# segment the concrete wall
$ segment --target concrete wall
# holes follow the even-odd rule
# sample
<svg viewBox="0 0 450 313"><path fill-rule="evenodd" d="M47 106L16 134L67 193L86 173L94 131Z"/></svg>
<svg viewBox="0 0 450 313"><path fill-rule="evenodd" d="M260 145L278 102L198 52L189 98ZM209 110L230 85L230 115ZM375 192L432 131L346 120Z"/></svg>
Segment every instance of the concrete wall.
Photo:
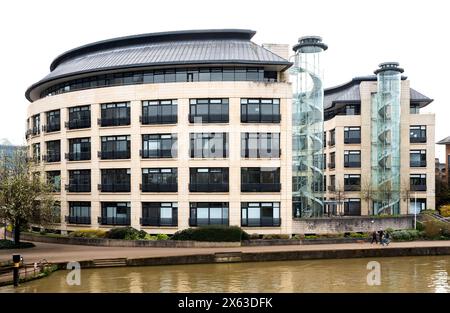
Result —
<svg viewBox="0 0 450 313"><path fill-rule="evenodd" d="M391 228L395 230L400 229L408 229L413 228L414 216L403 216L399 217L385 217L381 218L359 217L345 217L323 218L294 219L292 229L294 234L333 234L349 232L369 232L375 230Z"/></svg>

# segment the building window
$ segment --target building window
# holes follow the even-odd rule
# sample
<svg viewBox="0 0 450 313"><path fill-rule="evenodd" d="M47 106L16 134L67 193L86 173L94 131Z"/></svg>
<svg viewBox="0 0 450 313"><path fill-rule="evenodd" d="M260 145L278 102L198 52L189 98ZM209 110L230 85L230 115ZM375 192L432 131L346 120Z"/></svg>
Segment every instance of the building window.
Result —
<svg viewBox="0 0 450 313"><path fill-rule="evenodd" d="M131 176L131 169L102 169L101 172L101 189L100 187L101 192L130 192L131 188L130 176Z"/></svg>
<svg viewBox="0 0 450 313"><path fill-rule="evenodd" d="M229 123L229 99L190 99L190 103L189 120L190 123Z"/></svg>
<svg viewBox="0 0 450 313"><path fill-rule="evenodd" d="M88 105L86 106L81 106L73 107L69 108L69 120L67 124L65 125L70 129L74 129L89 128L91 127L91 123L90 106Z"/></svg>
<svg viewBox="0 0 450 313"><path fill-rule="evenodd" d="M420 114L420 105L418 104L411 103L410 106L410 114Z"/></svg>
<svg viewBox="0 0 450 313"><path fill-rule="evenodd" d="M190 154L191 158L228 158L228 137L227 133L190 133Z"/></svg>
<svg viewBox="0 0 450 313"><path fill-rule="evenodd" d="M154 226L158 227L163 226L178 226L178 204L175 202L142 202L142 217L140 221L141 225L146 226Z"/></svg>
<svg viewBox="0 0 450 313"><path fill-rule="evenodd" d="M410 150L410 167L426 167L426 150Z"/></svg>
<svg viewBox="0 0 450 313"><path fill-rule="evenodd" d="M35 135L39 135L40 133L40 115L38 114L31 116L32 126L31 132L33 136Z"/></svg>
<svg viewBox="0 0 450 313"><path fill-rule="evenodd" d="M91 203L89 202L69 202L69 216L66 217L66 222L70 224L91 224Z"/></svg>
<svg viewBox="0 0 450 313"><path fill-rule="evenodd" d="M189 192L229 192L229 172L228 168L190 168L190 177Z"/></svg>
<svg viewBox="0 0 450 313"><path fill-rule="evenodd" d="M121 102L119 103L115 103L101 104L101 119L100 124L102 127L109 126L113 126L130 125L130 102Z"/></svg>
<svg viewBox="0 0 450 313"><path fill-rule="evenodd" d="M84 170L69 170L69 184L66 189L70 192L90 192L91 190L91 170L86 169Z"/></svg>
<svg viewBox="0 0 450 313"><path fill-rule="evenodd" d="M61 173L58 169L57 171L47 171L46 174L48 184L49 184L52 186L53 192L60 192L61 190Z"/></svg>
<svg viewBox="0 0 450 313"><path fill-rule="evenodd" d="M410 174L410 190L413 191L425 191L427 190L426 185L426 174Z"/></svg>
<svg viewBox="0 0 450 313"><path fill-rule="evenodd" d="M334 146L335 144L335 134L336 130L334 129L332 130L330 130L330 139L328 143L329 146Z"/></svg>
<svg viewBox="0 0 450 313"><path fill-rule="evenodd" d="M241 133L241 158L280 158L280 133Z"/></svg>
<svg viewBox="0 0 450 313"><path fill-rule="evenodd" d="M347 144L354 144L361 143L361 128L359 127L344 127L344 143Z"/></svg>
<svg viewBox="0 0 450 313"><path fill-rule="evenodd" d="M60 140L55 140L53 141L48 141L46 142L47 154L43 160L49 163L54 162L60 162L61 158L60 151Z"/></svg>
<svg viewBox="0 0 450 313"><path fill-rule="evenodd" d="M325 170L327 167L327 156L325 152L323 155L323 162L322 166L324 166L321 168Z"/></svg>
<svg viewBox="0 0 450 313"><path fill-rule="evenodd" d="M351 198L344 201L344 215L347 216L360 216L361 214L361 200L358 198Z"/></svg>
<svg viewBox="0 0 450 313"><path fill-rule="evenodd" d="M215 225L229 225L229 212L228 203L224 202L190 202L190 211L189 226Z"/></svg>
<svg viewBox="0 0 450 313"><path fill-rule="evenodd" d="M422 211L426 210L427 204L426 206L427 199L425 198L412 198L410 199L409 210L408 214L418 214Z"/></svg>
<svg viewBox="0 0 450 313"><path fill-rule="evenodd" d="M330 163L328 165L329 169L335 169L335 152L331 152L330 155Z"/></svg>
<svg viewBox="0 0 450 313"><path fill-rule="evenodd" d="M417 125L418 126L410 126L410 143L426 143L427 140L426 135L427 137L426 131L426 127L425 125L421 126Z"/></svg>
<svg viewBox="0 0 450 313"><path fill-rule="evenodd" d="M148 134L146 135L142 135L142 150L141 154L142 158L177 158L177 138L176 134Z"/></svg>
<svg viewBox="0 0 450 313"><path fill-rule="evenodd" d="M99 217L99 224L106 225L124 225L122 226L130 225L130 210L131 206L130 202L101 202L101 217Z"/></svg>
<svg viewBox="0 0 450 313"><path fill-rule="evenodd" d="M344 191L360 191L361 189L361 175L357 174L345 174L344 177Z"/></svg>
<svg viewBox="0 0 450 313"><path fill-rule="evenodd" d="M280 112L280 99L241 99L241 123L279 123L281 119Z"/></svg>
<svg viewBox="0 0 450 313"><path fill-rule="evenodd" d="M151 100L149 101L142 101L142 115L141 120L142 124L146 125L151 124L177 124L177 100Z"/></svg>
<svg viewBox="0 0 450 313"><path fill-rule="evenodd" d="M40 143L34 143L36 144L32 144L32 157L34 162L39 162L41 158L41 150Z"/></svg>
<svg viewBox="0 0 450 313"><path fill-rule="evenodd" d="M130 159L130 136L101 136L101 159Z"/></svg>
<svg viewBox="0 0 450 313"><path fill-rule="evenodd" d="M256 167L250 167L246 168L241 168L241 192L280 192L281 188L280 179L280 168Z"/></svg>
<svg viewBox="0 0 450 313"><path fill-rule="evenodd" d="M330 175L330 184L327 189L328 189L329 192L334 192L336 189L336 182L335 175Z"/></svg>
<svg viewBox="0 0 450 313"><path fill-rule="evenodd" d="M69 139L69 153L67 157L69 161L73 161L90 160L91 158L91 145L90 138L88 137L86 138L77 138Z"/></svg>
<svg viewBox="0 0 450 313"><path fill-rule="evenodd" d="M323 139L322 137L323 143L323 147L325 148L327 143L326 142L326 137L327 139L326 132L325 130L323 133Z"/></svg>
<svg viewBox="0 0 450 313"><path fill-rule="evenodd" d="M143 168L142 171L142 186L141 188L143 192L178 192L177 175L177 168Z"/></svg>
<svg viewBox="0 0 450 313"><path fill-rule="evenodd" d="M280 202L242 202L241 205L241 226L250 227L278 227L281 225L280 212Z"/></svg>
<svg viewBox="0 0 450 313"><path fill-rule="evenodd" d="M345 115L349 116L356 115L360 115L360 103L354 103L352 104L347 104L341 107L336 109L335 114L338 115Z"/></svg>
<svg viewBox="0 0 450 313"><path fill-rule="evenodd" d="M361 167L361 154L360 150L345 150L344 153L344 167L349 168L357 168Z"/></svg>
<svg viewBox="0 0 450 313"><path fill-rule="evenodd" d="M46 124L44 127L44 131L47 132L51 132L60 131L60 110L53 110L55 111L50 111L46 113L47 126Z"/></svg>

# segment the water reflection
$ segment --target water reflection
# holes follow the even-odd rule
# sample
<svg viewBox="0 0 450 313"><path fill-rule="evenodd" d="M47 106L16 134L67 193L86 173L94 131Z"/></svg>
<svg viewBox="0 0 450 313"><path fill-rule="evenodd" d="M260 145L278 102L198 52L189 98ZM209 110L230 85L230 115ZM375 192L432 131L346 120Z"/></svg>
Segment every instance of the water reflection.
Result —
<svg viewBox="0 0 450 313"><path fill-rule="evenodd" d="M15 290L10 286L0 288L0 292L161 292L326 292L450 292L449 282L450 256L436 256L434 257L413 257L362 259L324 260L277 262L167 266L89 269L81 270L81 286L68 286L65 279L67 272L63 271L56 272L47 278L26 283ZM381 286L367 286L366 277L369 272L366 268L368 262L374 260L381 263Z"/></svg>

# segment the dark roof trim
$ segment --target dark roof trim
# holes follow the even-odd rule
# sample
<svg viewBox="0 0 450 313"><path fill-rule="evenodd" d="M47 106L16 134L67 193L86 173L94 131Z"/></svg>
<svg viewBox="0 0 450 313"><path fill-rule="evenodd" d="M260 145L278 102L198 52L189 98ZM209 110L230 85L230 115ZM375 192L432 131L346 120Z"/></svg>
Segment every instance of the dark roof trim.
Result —
<svg viewBox="0 0 450 313"><path fill-rule="evenodd" d="M99 41L78 47L65 52L54 59L50 66L50 71L52 71L60 64L64 61L84 54L100 50L111 48L127 46L145 43L154 42L193 40L235 39L250 40L256 33L256 31L243 29L208 29L206 30L193 30L175 31L152 33L141 34L115 38Z"/></svg>
<svg viewBox="0 0 450 313"><path fill-rule="evenodd" d="M215 60L213 61L197 61L193 63L189 61L185 62L179 62L142 64L134 64L123 66L124 65L119 66L86 70L84 71L75 72L54 77L50 79L44 79L30 86L25 92L25 96L30 102L34 101L31 96L31 92L41 86L52 82L58 80L70 77L74 79L80 78L82 77L74 77L82 75L85 77L91 76L83 74L94 74L96 75L101 73L105 74L113 72L122 72L133 69L140 70L158 68L162 68L170 66L182 66L195 67L199 65L238 65L242 66L247 65L257 65L261 66L268 65L275 65L282 66L283 70L285 70L292 66L293 63L289 62L267 62L261 63L260 61L238 60ZM36 92L41 93L41 89ZM37 98L39 98L38 94Z"/></svg>

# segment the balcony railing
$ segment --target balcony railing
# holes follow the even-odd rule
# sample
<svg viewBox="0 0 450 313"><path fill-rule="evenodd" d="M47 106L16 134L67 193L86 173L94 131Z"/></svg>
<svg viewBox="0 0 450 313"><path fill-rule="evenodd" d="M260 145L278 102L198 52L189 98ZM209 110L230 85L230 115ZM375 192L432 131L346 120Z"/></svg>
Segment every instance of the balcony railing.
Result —
<svg viewBox="0 0 450 313"><path fill-rule="evenodd" d="M91 126L91 120L89 119L77 119L75 120L69 120L69 121L65 123L65 127L69 129L73 129L90 128Z"/></svg>
<svg viewBox="0 0 450 313"><path fill-rule="evenodd" d="M51 154L50 154L42 156L43 161L48 163L59 162L61 161L61 157L60 153L53 153Z"/></svg>
<svg viewBox="0 0 450 313"><path fill-rule="evenodd" d="M360 168L361 166L361 162L344 162L344 167L347 168Z"/></svg>
<svg viewBox="0 0 450 313"><path fill-rule="evenodd" d="M75 161L90 160L91 158L91 153L90 151L86 151L84 152L70 152L65 154L65 159L69 160L70 161Z"/></svg>
<svg viewBox="0 0 450 313"><path fill-rule="evenodd" d="M178 190L178 184L174 183L175 184L161 184L149 183L145 183L141 185L141 188L142 192L177 192Z"/></svg>
<svg viewBox="0 0 450 313"><path fill-rule="evenodd" d="M426 185L411 185L410 187L411 191L425 191L427 190Z"/></svg>
<svg viewBox="0 0 450 313"><path fill-rule="evenodd" d="M53 124L43 125L42 128L43 132L49 133L52 132L60 131L61 126L60 123L51 123Z"/></svg>
<svg viewBox="0 0 450 313"><path fill-rule="evenodd" d="M40 131L39 127L32 127L31 131L31 135L36 136L34 135L39 135L40 133Z"/></svg>
<svg viewBox="0 0 450 313"><path fill-rule="evenodd" d="M361 186L359 185L344 185L344 191L359 191L361 190Z"/></svg>
<svg viewBox="0 0 450 313"><path fill-rule="evenodd" d="M426 163L428 163L424 160L417 162L410 162L410 167L426 167Z"/></svg>
<svg viewBox="0 0 450 313"><path fill-rule="evenodd" d="M139 151L139 155L143 158L177 158L176 151L175 149L172 156L172 149L159 149L157 150L141 150Z"/></svg>
<svg viewBox="0 0 450 313"><path fill-rule="evenodd" d="M280 123L281 119L281 115L279 114L268 115L250 114L243 114L245 115L241 115L241 122L248 123Z"/></svg>
<svg viewBox="0 0 450 313"><path fill-rule="evenodd" d="M357 144L361 143L361 139L360 137L358 138L344 138L344 143L347 144Z"/></svg>
<svg viewBox="0 0 450 313"><path fill-rule="evenodd" d="M211 114L208 116L202 116L190 114L189 117L189 122L192 123L200 122L207 123L228 123L229 121L229 115Z"/></svg>
<svg viewBox="0 0 450 313"><path fill-rule="evenodd" d="M140 117L140 120L143 125L156 124L176 124L177 122L177 115L175 114L176 115L160 116L153 116L145 115Z"/></svg>
<svg viewBox="0 0 450 313"><path fill-rule="evenodd" d="M67 184L69 185L65 185L65 187L66 191L71 192L90 192L91 190L91 184Z"/></svg>
<svg viewBox="0 0 450 313"><path fill-rule="evenodd" d="M98 186L98 190L102 192L130 192L131 188L130 183L125 183L117 184L119 183L115 183L113 184L99 184Z"/></svg>
<svg viewBox="0 0 450 313"><path fill-rule="evenodd" d="M130 225L130 216L124 217L105 217L101 216L103 217L98 217L98 223L102 225L122 225L127 226L125 225Z"/></svg>
<svg viewBox="0 0 450 313"><path fill-rule="evenodd" d="M177 226L178 222L177 217L167 218L157 218L147 217L143 217L141 218L140 219L140 224L143 226L154 226L158 227L163 226Z"/></svg>
<svg viewBox="0 0 450 313"><path fill-rule="evenodd" d="M241 225L247 227L279 227L281 224L281 220L280 218L262 217L260 218L254 218L242 219L241 221Z"/></svg>
<svg viewBox="0 0 450 313"><path fill-rule="evenodd" d="M281 188L281 184L279 183L243 183L245 184L241 184L241 192L280 192Z"/></svg>
<svg viewBox="0 0 450 313"><path fill-rule="evenodd" d="M198 183L192 184L193 183L189 184L189 191L192 192L228 192L229 190L229 185L224 183L220 183L214 184L215 183L206 184L202 184Z"/></svg>
<svg viewBox="0 0 450 313"><path fill-rule="evenodd" d="M114 126L130 125L130 117L124 117L120 118L104 118L98 119L98 123L101 127Z"/></svg>
<svg viewBox="0 0 450 313"><path fill-rule="evenodd" d="M89 216L65 216L65 219L66 223L71 224L91 224L91 217Z"/></svg>
<svg viewBox="0 0 450 313"><path fill-rule="evenodd" d="M216 225L229 225L229 219L227 218L190 218L189 221L189 226L197 226Z"/></svg>
<svg viewBox="0 0 450 313"><path fill-rule="evenodd" d="M130 157L130 151L128 150L126 151L102 151L98 153L98 155L102 160L111 159L129 159Z"/></svg>
<svg viewBox="0 0 450 313"><path fill-rule="evenodd" d="M425 143L427 142L427 138L425 137L410 137L410 143Z"/></svg>

